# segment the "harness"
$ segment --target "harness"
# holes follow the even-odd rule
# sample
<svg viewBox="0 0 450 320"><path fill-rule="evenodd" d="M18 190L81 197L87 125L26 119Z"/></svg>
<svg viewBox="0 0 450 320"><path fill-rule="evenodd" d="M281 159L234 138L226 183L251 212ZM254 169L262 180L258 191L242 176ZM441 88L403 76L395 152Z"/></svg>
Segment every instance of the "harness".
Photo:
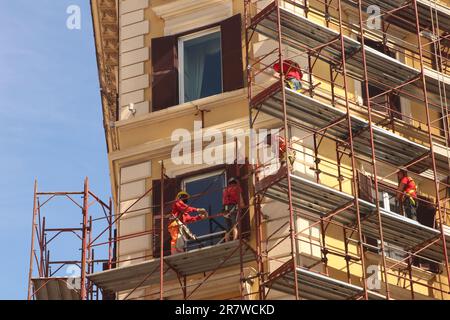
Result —
<svg viewBox="0 0 450 320"><path fill-rule="evenodd" d="M412 184L414 186L407 191L405 191L406 194L409 198L412 204L415 206L416 204L415 198L413 196L414 193L417 193L417 187L414 181L411 177L407 177L408 181L408 185Z"/></svg>
<svg viewBox="0 0 450 320"><path fill-rule="evenodd" d="M288 80L290 79L286 79L286 81L285 81L291 90L294 90L295 88L292 82L290 81Z"/></svg>
<svg viewBox="0 0 450 320"><path fill-rule="evenodd" d="M186 240L197 240L197 237L192 233L188 227L177 218L174 221L178 226L182 236L184 236Z"/></svg>

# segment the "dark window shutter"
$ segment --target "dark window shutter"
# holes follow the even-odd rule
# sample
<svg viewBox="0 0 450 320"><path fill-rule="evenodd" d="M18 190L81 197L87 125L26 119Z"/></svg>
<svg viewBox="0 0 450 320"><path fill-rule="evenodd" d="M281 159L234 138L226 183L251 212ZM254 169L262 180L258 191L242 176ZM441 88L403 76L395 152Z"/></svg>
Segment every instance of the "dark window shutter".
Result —
<svg viewBox="0 0 450 320"><path fill-rule="evenodd" d="M386 113L391 113L393 118L402 119L401 112L400 98L397 94L391 93L389 94L389 105L388 103L387 96L388 95L383 95L373 100L371 104L372 109L378 111ZM391 52L382 42L372 40L365 38L365 45L385 54L395 59L395 52ZM374 85L369 83L369 97L374 97L386 91L379 88ZM367 96L366 91L364 87L364 83L362 83L362 97L365 105L367 106ZM393 111L388 112L387 107ZM360 37L358 37L358 41L362 41Z"/></svg>
<svg viewBox="0 0 450 320"><path fill-rule="evenodd" d="M177 36L165 36L167 37L154 38L151 43L152 49L152 67L153 71L152 92L152 111L158 111L178 104L178 64L177 41Z"/></svg>
<svg viewBox="0 0 450 320"><path fill-rule="evenodd" d="M401 121L402 117L401 103L400 96L397 94L392 93L390 94L389 95L389 99L390 107L392 115L393 118L400 119Z"/></svg>
<svg viewBox="0 0 450 320"><path fill-rule="evenodd" d="M372 203L373 202L372 191L372 183L371 178L367 176L361 172L358 171L358 178L359 198L361 199Z"/></svg>
<svg viewBox="0 0 450 320"><path fill-rule="evenodd" d="M235 177L239 180L242 191L242 195L245 207L241 208L241 213L244 214L241 221L242 234L244 238L250 238L251 226L250 222L249 201L248 176L248 164L242 164L238 165L234 164L226 166L227 181L231 177Z"/></svg>
<svg viewBox="0 0 450 320"><path fill-rule="evenodd" d="M239 14L221 22L222 53L223 86L223 91L226 92L238 89L243 88L244 84L243 78L242 41L241 32L242 28L241 15Z"/></svg>
<svg viewBox="0 0 450 320"><path fill-rule="evenodd" d="M161 180L153 180L152 185L152 192L153 214L153 257L160 257L160 246L161 232L160 228L161 192ZM178 181L177 179L165 179L164 182L164 214L166 215L170 213L172 206L174 200L176 195L179 190ZM170 255L170 236L167 229L168 225L168 219L166 216L164 219L164 255Z"/></svg>
<svg viewBox="0 0 450 320"><path fill-rule="evenodd" d="M373 203L372 188L372 179L361 172L358 171L358 180L359 198L366 201ZM376 238L373 238L365 236L365 242L369 245L373 246L374 247L378 247L378 242ZM368 250L368 251L377 253L379 251L378 250L371 247L370 247L366 249Z"/></svg>
<svg viewBox="0 0 450 320"><path fill-rule="evenodd" d="M418 196L418 200L417 219L419 223L428 227L435 228L435 219L436 209L434 205L432 200L426 197ZM417 265L420 263L428 266L429 271L437 273L440 271L439 265L436 263L428 261L430 260L423 259L419 257L413 257L413 263Z"/></svg>
<svg viewBox="0 0 450 320"><path fill-rule="evenodd" d="M424 197L418 196L419 200L418 204L417 215L418 222L429 227L434 228L435 226L435 219L436 209L434 205L432 205L432 200Z"/></svg>

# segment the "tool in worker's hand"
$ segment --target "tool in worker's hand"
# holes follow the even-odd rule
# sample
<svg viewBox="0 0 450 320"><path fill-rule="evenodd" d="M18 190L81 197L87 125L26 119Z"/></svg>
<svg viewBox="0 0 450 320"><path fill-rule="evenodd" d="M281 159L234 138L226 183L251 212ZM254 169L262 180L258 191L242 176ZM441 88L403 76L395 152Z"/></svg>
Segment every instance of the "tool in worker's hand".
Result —
<svg viewBox="0 0 450 320"><path fill-rule="evenodd" d="M203 209L204 208L199 208L197 211L200 216L204 219L208 217L208 213L207 210Z"/></svg>
<svg viewBox="0 0 450 320"><path fill-rule="evenodd" d="M184 224L180 222L179 224L180 230L183 236L186 240L197 240L197 239L196 235L192 233L188 227Z"/></svg>
<svg viewBox="0 0 450 320"><path fill-rule="evenodd" d="M185 240L197 240L197 238L190 230L185 224L178 219L175 220L179 228L181 235L184 239Z"/></svg>

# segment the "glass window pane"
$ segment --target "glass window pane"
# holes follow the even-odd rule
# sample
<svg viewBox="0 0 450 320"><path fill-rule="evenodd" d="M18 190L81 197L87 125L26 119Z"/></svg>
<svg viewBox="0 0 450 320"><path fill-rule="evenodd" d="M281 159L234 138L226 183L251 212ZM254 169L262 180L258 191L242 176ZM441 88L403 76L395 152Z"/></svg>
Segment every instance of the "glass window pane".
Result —
<svg viewBox="0 0 450 320"><path fill-rule="evenodd" d="M184 81L184 102L187 102L216 94L222 93L222 74L221 51L221 33L219 31L210 34L189 40L183 41Z"/></svg>
<svg viewBox="0 0 450 320"><path fill-rule="evenodd" d="M222 212L222 192L225 185L225 178L224 174L219 174L192 181L186 182L185 187L186 191L193 196L189 204L194 207L200 208L204 208L208 211L210 216L214 216ZM190 229L197 237L224 231L226 225L223 217L221 216L189 224ZM188 249L198 248L199 246L207 246L215 244L223 237L223 234L213 237L208 237L199 243L191 240L188 245Z"/></svg>

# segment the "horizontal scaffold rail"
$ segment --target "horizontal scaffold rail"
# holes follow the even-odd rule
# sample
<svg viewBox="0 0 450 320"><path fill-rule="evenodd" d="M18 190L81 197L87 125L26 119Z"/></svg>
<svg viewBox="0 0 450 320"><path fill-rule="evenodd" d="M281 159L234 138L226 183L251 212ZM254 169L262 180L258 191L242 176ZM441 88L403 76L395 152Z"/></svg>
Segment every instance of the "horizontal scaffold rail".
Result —
<svg viewBox="0 0 450 320"><path fill-rule="evenodd" d="M281 33L282 43L302 52L307 51L339 69L341 58L341 45L338 32L314 22L309 19L280 7ZM390 90L395 89L399 94L418 101L423 102L418 96L419 89L421 91L420 71L370 47L365 47L367 67L367 72L369 79L383 85ZM434 103L429 106L441 113L440 100L439 98L443 90L446 96L450 96L450 76L430 69L425 69L425 76L429 100ZM360 81L364 81L364 71L361 50L361 43L344 35L344 44L346 56L346 69L349 76ZM272 3L253 17L251 27L259 33L273 40L278 40L276 4ZM445 84L445 90L442 89L442 84Z"/></svg>
<svg viewBox="0 0 450 320"><path fill-rule="evenodd" d="M164 257L165 268L164 273L164 281L176 280L179 277L195 275L214 270L218 268L224 268L240 264L240 250L243 250L242 257L242 262L245 263L255 260L255 252L248 244L242 243L242 249L239 249L240 241L231 241L225 243L193 250L191 251ZM159 285L160 279L160 258L155 258L150 260L88 275L88 279L94 283L103 290L110 292L119 292L152 285Z"/></svg>
<svg viewBox="0 0 450 320"><path fill-rule="evenodd" d="M348 131L347 122L338 120L345 119L346 112L305 95L286 88L287 119L290 124L313 132L317 132L326 128L326 136L341 141L346 141L348 137ZM431 158L426 156L431 150L427 147L416 143L383 128L373 125L375 152L377 160L385 162L395 166L408 166L408 170L426 177L427 171L431 166ZM262 112L282 120L283 116L281 86L278 82L252 99L252 107L257 108ZM364 129L369 129L368 121L351 115L354 151L366 157L371 157L371 149L369 131ZM444 149L443 145L441 148L435 148L436 167L440 181L449 175L448 159L446 154L437 152L437 149ZM415 161L422 158L422 161Z"/></svg>
<svg viewBox="0 0 450 320"><path fill-rule="evenodd" d="M344 225L356 225L356 207L350 204L354 201L354 196L323 185L291 173L292 201L294 207L315 216L319 219L328 217L332 215L333 220ZM419 252L420 256L439 262L445 260L440 244L435 241L440 235L439 230L428 227L401 215L380 209L384 240L391 244L401 246L406 251ZM286 168L282 167L277 173L262 179L256 184L256 192L262 194L271 199L284 203L288 203L287 182L287 175ZM362 199L358 199L362 221L361 226L363 234L372 238L379 238L378 227L378 219L375 205ZM450 252L450 234L446 234L448 251Z"/></svg>

